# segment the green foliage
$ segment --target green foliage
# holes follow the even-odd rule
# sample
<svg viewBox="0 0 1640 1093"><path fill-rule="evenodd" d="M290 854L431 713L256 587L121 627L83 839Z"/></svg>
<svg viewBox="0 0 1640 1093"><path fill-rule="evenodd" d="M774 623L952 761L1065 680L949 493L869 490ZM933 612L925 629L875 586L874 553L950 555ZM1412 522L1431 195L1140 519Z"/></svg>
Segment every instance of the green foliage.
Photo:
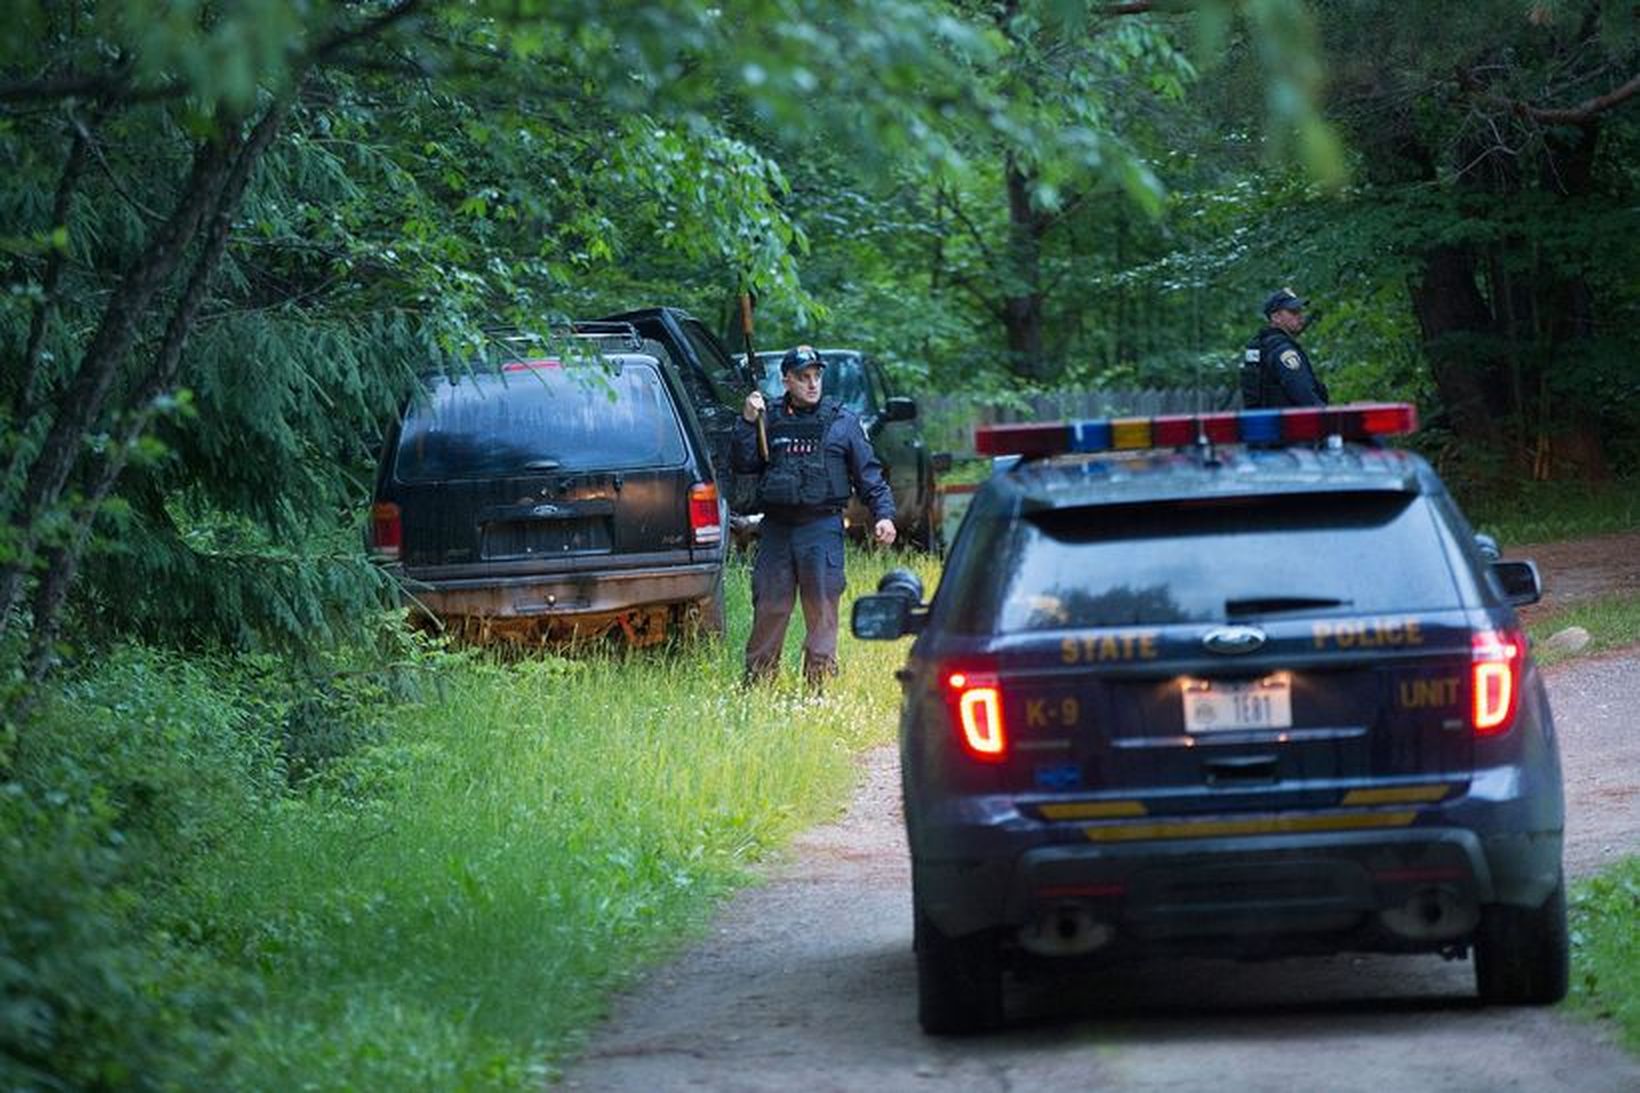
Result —
<svg viewBox="0 0 1640 1093"><path fill-rule="evenodd" d="M54 790L42 800L12 782L0 797L0 1058L0 1084L15 1090L90 1088L160 1089L196 1083L209 1073L215 1054L213 1034L236 1000L211 964L144 937L130 922L135 897L120 885L127 874L120 849L106 823L74 816Z"/></svg>
<svg viewBox="0 0 1640 1093"><path fill-rule="evenodd" d="M0 863L0 1068L8 1087L533 1088L603 1006L608 991L672 946L760 859L837 806L852 780L856 750L892 739L898 695L891 678L904 646L842 641L843 674L817 699L796 683L800 636L793 628L785 679L772 689L742 690L740 651L750 625L749 573L738 563L729 576L727 641L641 655L610 651L509 662L435 648L388 622L379 645L302 661L269 655L193 658L122 645L59 682L12 758L15 781L0 794L6 853ZM850 553L851 594L868 591L891 565L912 564L932 587L938 563L876 550Z"/></svg>
<svg viewBox="0 0 1640 1093"><path fill-rule="evenodd" d="M90 673L69 680L42 708L35 730L19 741L0 795L0 1077L8 1088L164 1088L205 1082L218 1060L217 1034L243 998L243 984L202 954L177 946L156 930L153 897L177 869L239 838L283 793L282 770L272 740L244 718L211 666L124 647L101 659Z"/></svg>
<svg viewBox="0 0 1640 1093"><path fill-rule="evenodd" d="M1581 1013L1615 1021L1624 1044L1631 1050L1640 1051L1640 944L1635 924L1640 918L1640 857L1629 856L1600 875L1574 886L1569 906L1572 953L1571 1003Z"/></svg>

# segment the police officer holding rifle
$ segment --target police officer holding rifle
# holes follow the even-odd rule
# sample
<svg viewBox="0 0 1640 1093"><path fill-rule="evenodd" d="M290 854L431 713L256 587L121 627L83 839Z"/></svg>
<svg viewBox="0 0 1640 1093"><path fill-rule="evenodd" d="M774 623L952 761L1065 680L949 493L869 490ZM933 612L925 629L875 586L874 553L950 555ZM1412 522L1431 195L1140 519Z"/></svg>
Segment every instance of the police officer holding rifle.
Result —
<svg viewBox="0 0 1640 1093"><path fill-rule="evenodd" d="M803 671L806 681L816 686L837 672L838 608L845 581L843 511L853 490L872 513L874 540L891 545L897 536L892 493L858 416L838 400L822 397L824 360L812 346L801 345L784 354L780 367L785 392L772 408L757 390L748 395L732 438L731 461L735 472L759 475L758 502L764 515L752 578L754 620L745 655L746 679L757 682L775 675L795 599L801 598L806 628ZM767 449L760 452L759 431L766 435Z"/></svg>

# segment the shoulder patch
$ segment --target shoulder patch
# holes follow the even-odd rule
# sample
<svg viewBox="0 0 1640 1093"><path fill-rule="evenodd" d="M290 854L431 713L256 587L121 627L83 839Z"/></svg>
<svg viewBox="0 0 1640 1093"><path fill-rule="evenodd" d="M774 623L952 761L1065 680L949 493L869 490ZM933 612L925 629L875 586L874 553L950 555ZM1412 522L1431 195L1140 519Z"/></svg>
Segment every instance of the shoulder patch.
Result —
<svg viewBox="0 0 1640 1093"><path fill-rule="evenodd" d="M1288 349L1281 353L1279 359L1283 366L1291 370L1298 370L1301 364L1301 358L1299 354L1296 350Z"/></svg>

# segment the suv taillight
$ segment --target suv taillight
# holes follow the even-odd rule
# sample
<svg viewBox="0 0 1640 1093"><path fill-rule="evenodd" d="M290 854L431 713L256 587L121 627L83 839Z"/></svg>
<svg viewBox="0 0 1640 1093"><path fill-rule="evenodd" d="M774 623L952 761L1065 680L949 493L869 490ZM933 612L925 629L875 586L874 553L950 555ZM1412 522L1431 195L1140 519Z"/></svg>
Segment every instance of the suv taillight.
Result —
<svg viewBox="0 0 1640 1093"><path fill-rule="evenodd" d="M1477 736L1501 735L1511 727L1518 708L1521 673L1525 650L1525 638L1518 631L1476 631L1472 636L1472 727Z"/></svg>
<svg viewBox="0 0 1640 1093"><path fill-rule="evenodd" d="M1002 693L997 675L993 672L951 668L941 672L941 684L959 740L968 754L977 760L994 763L1003 761L1007 754L1007 741L1002 708Z"/></svg>
<svg viewBox="0 0 1640 1093"><path fill-rule="evenodd" d="M376 561L396 561L400 559L402 543L402 525L399 505L389 502L378 502L373 505L371 511L370 537L371 555Z"/></svg>
<svg viewBox="0 0 1640 1093"><path fill-rule="evenodd" d="M721 543L723 534L719 511L719 492L715 483L698 483L691 488L689 496L689 515L693 543L697 546Z"/></svg>

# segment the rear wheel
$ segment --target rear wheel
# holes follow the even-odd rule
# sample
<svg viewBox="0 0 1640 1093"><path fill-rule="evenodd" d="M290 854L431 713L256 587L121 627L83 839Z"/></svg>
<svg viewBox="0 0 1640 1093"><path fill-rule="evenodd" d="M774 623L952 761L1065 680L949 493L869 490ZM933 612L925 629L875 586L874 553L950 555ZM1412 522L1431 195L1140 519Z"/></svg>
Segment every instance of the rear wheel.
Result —
<svg viewBox="0 0 1640 1093"><path fill-rule="evenodd" d="M1547 1005L1560 1001L1567 993L1569 982L1569 951L1564 883L1563 878L1538 909L1496 904L1484 908L1475 940L1474 955L1477 989L1481 1000L1490 1004L1517 1005Z"/></svg>
<svg viewBox="0 0 1640 1093"><path fill-rule="evenodd" d="M954 938L944 935L919 909L915 915L914 931L918 985L918 1018L923 1031L931 1035L958 1035L978 1033L997 1028L1003 1023L1003 1006L1001 965L996 932L988 931Z"/></svg>
<svg viewBox="0 0 1640 1093"><path fill-rule="evenodd" d="M683 616L685 636L691 640L708 639L721 637L725 630L726 609L724 584L721 576L713 593L688 605Z"/></svg>

